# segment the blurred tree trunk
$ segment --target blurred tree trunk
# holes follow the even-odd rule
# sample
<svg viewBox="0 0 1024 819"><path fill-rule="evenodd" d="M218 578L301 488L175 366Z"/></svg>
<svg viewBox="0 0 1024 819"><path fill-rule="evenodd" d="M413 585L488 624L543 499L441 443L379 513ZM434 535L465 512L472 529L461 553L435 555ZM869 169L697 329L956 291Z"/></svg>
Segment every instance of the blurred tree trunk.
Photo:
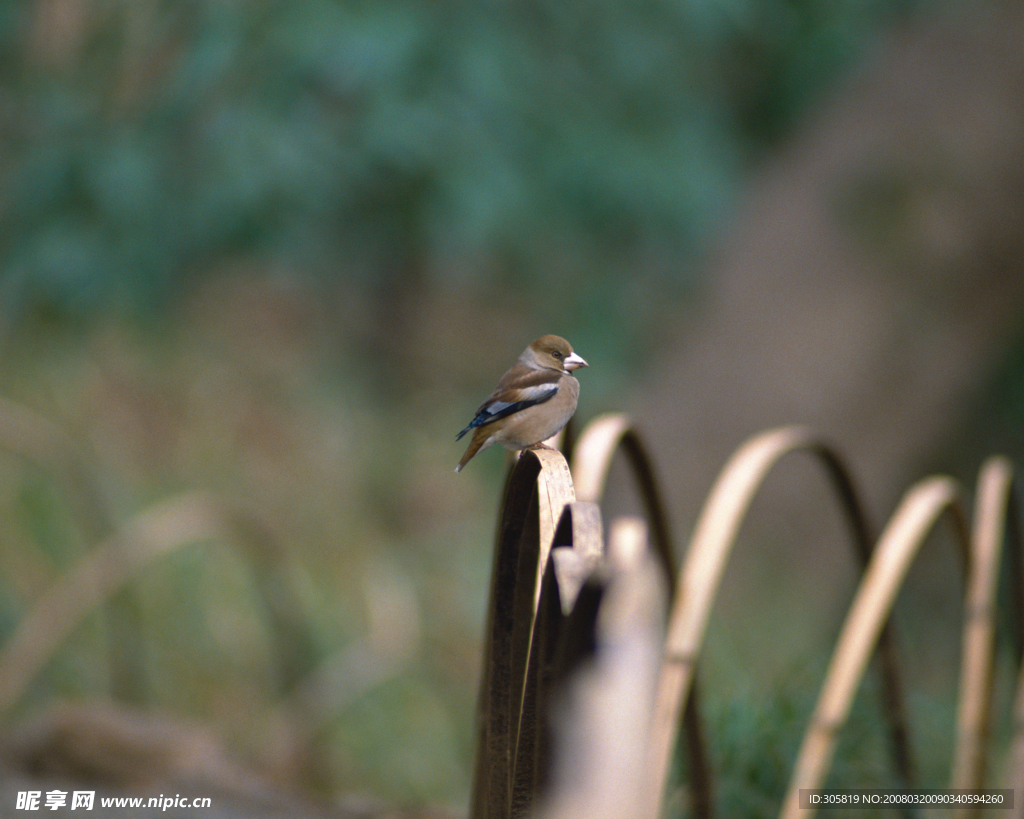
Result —
<svg viewBox="0 0 1024 819"><path fill-rule="evenodd" d="M636 399L636 415L656 445L658 465L674 490L676 518L687 532L714 477L730 453L752 432L782 423L805 422L832 437L851 460L877 522L890 513L901 491L935 465L928 460L965 419L966 402L976 397L1021 331L1024 291L1024 5L1005 3L960 12L957 17L894 33L885 46L766 166L750 189L746 209L708 271L708 291L700 309L664 352L654 380ZM782 511L807 499L782 498Z"/></svg>
<svg viewBox="0 0 1024 819"><path fill-rule="evenodd" d="M960 12L959 16L899 32L764 167L728 240L710 265L706 297L652 367L653 380L635 396L635 416L652 445L658 469L666 478L676 525L687 535L719 469L745 437L778 424L805 423L831 438L848 457L875 526L888 519L904 489L933 470L954 471L971 492L982 452L959 468L947 458L971 421L975 406L1023 333L1024 302L1024 5L1008 3ZM767 629L794 630L798 611L817 611L800 626L817 634L791 634L796 651L830 638L855 577L837 510L811 466L795 465L771 481L752 524L754 549L742 549L722 597L727 631L731 617L748 617L753 599L777 618ZM960 570L950 549L933 550L926 567L930 585L944 595L938 611L957 609ZM732 651L780 670L788 660L740 634Z"/></svg>

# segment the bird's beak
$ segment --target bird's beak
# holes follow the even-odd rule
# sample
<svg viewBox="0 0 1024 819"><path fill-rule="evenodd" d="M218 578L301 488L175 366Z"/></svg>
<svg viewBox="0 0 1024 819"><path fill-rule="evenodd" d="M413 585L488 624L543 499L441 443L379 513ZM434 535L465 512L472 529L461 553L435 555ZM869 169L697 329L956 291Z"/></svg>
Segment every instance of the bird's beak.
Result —
<svg viewBox="0 0 1024 819"><path fill-rule="evenodd" d="M587 367L588 365L584 359L575 353L573 353L564 359L563 365L566 371L572 371L579 368Z"/></svg>

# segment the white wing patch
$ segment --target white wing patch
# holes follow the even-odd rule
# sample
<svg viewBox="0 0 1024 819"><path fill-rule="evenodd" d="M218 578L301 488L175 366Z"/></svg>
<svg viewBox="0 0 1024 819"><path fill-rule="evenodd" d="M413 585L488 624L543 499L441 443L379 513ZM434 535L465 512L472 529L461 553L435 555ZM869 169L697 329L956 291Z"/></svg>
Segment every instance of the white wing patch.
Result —
<svg viewBox="0 0 1024 819"><path fill-rule="evenodd" d="M551 398L558 390L557 384L546 384L519 389L519 399L513 402L507 401L496 401L481 409L481 413L490 416L500 415L512 407L527 406L543 402Z"/></svg>
<svg viewBox="0 0 1024 819"><path fill-rule="evenodd" d="M527 408L544 402L553 398L558 391L558 383L546 383L540 385L516 388L517 400L511 401L495 400L480 407L470 424L456 436L456 440L460 439L471 430L493 422Z"/></svg>

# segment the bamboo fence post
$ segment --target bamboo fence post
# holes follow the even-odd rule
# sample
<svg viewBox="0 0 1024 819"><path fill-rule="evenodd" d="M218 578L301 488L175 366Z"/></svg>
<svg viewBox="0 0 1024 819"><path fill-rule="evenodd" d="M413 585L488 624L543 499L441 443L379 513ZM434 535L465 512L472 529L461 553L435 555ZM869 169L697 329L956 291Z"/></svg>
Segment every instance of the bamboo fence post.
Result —
<svg viewBox="0 0 1024 819"><path fill-rule="evenodd" d="M570 472L564 457L554 449L525 450L512 467L503 500L493 567L478 706L478 742L469 816L473 819L506 819L512 816L513 806L521 806L525 797L514 781L516 752L536 612L540 597L547 559L563 508L575 499Z"/></svg>
<svg viewBox="0 0 1024 819"><path fill-rule="evenodd" d="M966 520L958 501L958 486L951 478L936 477L921 482L909 491L882 534L850 608L836 647L816 706L799 752L780 815L784 819L809 819L815 809L801 807L799 796L801 789L821 788L829 768L839 731L845 724L854 696L910 565L927 535L943 512L949 509L953 517L954 531L965 554L969 548Z"/></svg>
<svg viewBox="0 0 1024 819"><path fill-rule="evenodd" d="M622 413L607 413L592 420L583 431L574 449L572 463L578 497L597 503L603 496L613 456L621 450L629 463L648 519L651 533L650 541L664 573L671 606L678 569L678 555L672 539L665 506L650 458L640 436L629 417ZM694 819L710 819L713 815L713 781L699 705L698 683L694 680L688 691L683 714L686 753L689 769Z"/></svg>
<svg viewBox="0 0 1024 819"><path fill-rule="evenodd" d="M971 557L965 599L960 691L956 724L956 743L950 783L951 788L976 789L982 787L985 773L993 675L996 626L995 621L999 571L1013 480L1012 467L1006 458L991 458L984 463L979 475L971 536ZM975 816L981 811L978 807L958 812L962 817Z"/></svg>
<svg viewBox="0 0 1024 819"><path fill-rule="evenodd" d="M723 468L699 516L684 563L679 574L670 614L665 654L655 704L648 771L651 778L645 791L648 801L638 815L651 819L657 818L669 772L682 705L688 698L708 621L729 554L734 546L741 524L760 485L777 462L788 453L804 449L822 461L835 488L852 531L855 548L860 559L870 552L870 536L860 501L841 458L829 446L804 427L792 426L764 432L747 441L732 457ZM883 654L882 677L893 715L901 709L893 654ZM893 718L892 728L898 763L909 763L904 720Z"/></svg>
<svg viewBox="0 0 1024 819"><path fill-rule="evenodd" d="M591 645L585 634L594 627L596 611L584 621L588 624L579 629L583 646L565 646L566 621L573 616L576 601L582 588L598 570L603 550L600 511L594 504L577 501L565 505L551 544L542 579L542 586L533 629L512 775L514 782L512 815L525 816L533 809L536 798L547 784L552 754L551 717L552 701L568 675L590 651Z"/></svg>

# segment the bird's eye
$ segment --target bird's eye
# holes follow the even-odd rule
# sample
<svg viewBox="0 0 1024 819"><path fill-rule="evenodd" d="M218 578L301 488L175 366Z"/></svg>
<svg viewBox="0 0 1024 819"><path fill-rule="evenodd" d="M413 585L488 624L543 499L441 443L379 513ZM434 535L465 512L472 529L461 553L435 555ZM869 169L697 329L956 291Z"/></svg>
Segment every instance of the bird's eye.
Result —
<svg viewBox="0 0 1024 819"><path fill-rule="evenodd" d="M564 354L558 351L555 351L551 354L557 359L562 359Z"/></svg>

